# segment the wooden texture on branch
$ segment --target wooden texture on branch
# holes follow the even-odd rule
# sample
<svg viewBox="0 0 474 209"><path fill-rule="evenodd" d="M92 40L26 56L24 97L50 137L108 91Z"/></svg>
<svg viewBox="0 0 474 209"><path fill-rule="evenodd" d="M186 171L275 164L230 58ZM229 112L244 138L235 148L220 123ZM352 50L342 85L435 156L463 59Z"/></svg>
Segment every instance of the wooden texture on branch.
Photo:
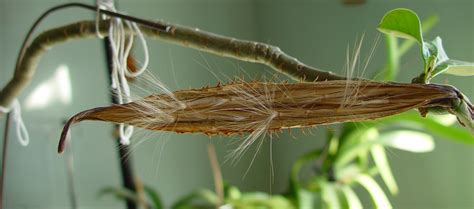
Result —
<svg viewBox="0 0 474 209"><path fill-rule="evenodd" d="M295 58L288 55L283 52L277 47L270 45L257 42L236 39L203 31L193 28L166 23L158 21L154 23L160 28L155 28L148 26L140 26L143 33L150 37L187 47L226 57L230 57L244 61L260 63L267 65L280 72L284 73L297 80L315 81L332 80L341 80L346 79L331 72L322 71L300 62ZM45 31L36 37L26 49L24 54L16 69L13 77L0 93L0 105L5 107L10 105L11 103L29 83L34 75L37 67L43 54L49 49L56 45L64 43L73 40L96 37L96 23L93 21L81 21ZM110 21L101 21L99 24L99 30L102 35L107 35ZM167 30L161 30L164 26Z"/></svg>

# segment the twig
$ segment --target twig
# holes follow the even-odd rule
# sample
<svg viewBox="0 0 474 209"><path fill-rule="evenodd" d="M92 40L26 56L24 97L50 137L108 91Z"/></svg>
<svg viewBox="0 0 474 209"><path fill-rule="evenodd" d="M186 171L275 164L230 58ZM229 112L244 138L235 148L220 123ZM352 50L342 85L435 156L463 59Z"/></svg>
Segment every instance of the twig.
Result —
<svg viewBox="0 0 474 209"><path fill-rule="evenodd" d="M41 55L48 47L48 44L40 44L39 46L45 47L44 49L38 48L42 50L35 49L36 53L31 53L28 56L28 49L35 48L33 43L28 48L26 47L34 31L41 21L50 14L56 11L67 8L76 7L87 9L94 11L98 11L101 13L135 22L140 24L144 27L150 27L156 30L166 30L166 26L160 25L147 20L142 19L130 16L101 9L97 10L97 7L81 3L67 3L53 7L44 12L34 23L28 32L21 46L19 54L16 61L14 77L10 81L5 88L0 91L0 106L6 107L10 105L15 97L16 98L31 80L34 74ZM25 66L29 66L33 69L25 69ZM36 60L28 60L32 58L36 58ZM36 54L39 57L32 56Z"/></svg>
<svg viewBox="0 0 474 209"><path fill-rule="evenodd" d="M213 144L209 143L208 144L207 148L208 154L208 156L212 171L214 179L214 184L216 193L218 197L218 201L215 208L219 208L223 203L224 205L224 185L221 172L217 158L215 148Z"/></svg>
<svg viewBox="0 0 474 209"><path fill-rule="evenodd" d="M267 65L278 71L286 74L298 80L314 81L331 80L342 80L346 79L331 72L326 72L307 65L288 55L275 46L257 42L242 40L211 33L188 27L176 25L159 21L155 22L151 22L130 16L122 15L140 24L141 29L143 33L151 37L172 43L218 55L237 59L245 61L259 63ZM13 77L0 93L0 106L8 106L30 82L35 72L41 57L46 51L56 45L72 40L95 37L95 22L91 21L83 21L48 30L37 36L19 57L19 61ZM101 21L98 26L101 34L106 35L110 21Z"/></svg>

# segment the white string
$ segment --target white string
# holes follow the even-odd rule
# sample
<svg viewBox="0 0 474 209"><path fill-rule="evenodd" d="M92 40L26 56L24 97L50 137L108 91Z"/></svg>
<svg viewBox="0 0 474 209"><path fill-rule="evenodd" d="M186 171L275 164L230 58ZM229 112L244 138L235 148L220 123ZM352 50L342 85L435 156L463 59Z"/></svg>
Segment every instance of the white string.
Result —
<svg viewBox="0 0 474 209"><path fill-rule="evenodd" d="M131 102L130 92L130 88L128 84L127 77L136 77L142 74L147 68L149 60L148 48L144 37L136 23L121 20L120 18L112 18L110 23L108 36L112 53L112 57L111 88L116 91L118 103L122 104ZM143 64L139 70L135 72L130 71L127 66L127 60L133 45L134 37L135 33L138 37L142 45L144 53L144 60ZM99 8L115 12L117 12L114 6L113 0L97 0L96 33L99 38L103 38L103 37L99 30ZM120 143L126 145L130 144L130 139L133 133L133 126L129 126L124 124L120 124L119 129ZM126 30L133 32L127 34ZM102 20L107 17L102 16Z"/></svg>
<svg viewBox="0 0 474 209"><path fill-rule="evenodd" d="M144 54L144 59L141 69L136 72L126 71L126 75L130 77L136 77L143 73L146 69L148 65L149 61L149 57L147 44L143 34L139 28L138 27L136 23L132 23L130 28L132 28L132 29L138 36L142 45Z"/></svg>
<svg viewBox="0 0 474 209"><path fill-rule="evenodd" d="M96 18L96 22L95 27L96 31L95 31L98 38L102 39L105 37L100 33L99 26L99 22L101 18L100 17L100 9L105 9L104 7L98 4L97 5Z"/></svg>
<svg viewBox="0 0 474 209"><path fill-rule="evenodd" d="M21 116L21 107L19 102L16 98L12 103L10 107L6 107L0 106L0 112L7 113L11 112L10 122L14 123L16 126L16 134L18 138L19 143L23 146L27 146L29 143L29 135L25 125Z"/></svg>

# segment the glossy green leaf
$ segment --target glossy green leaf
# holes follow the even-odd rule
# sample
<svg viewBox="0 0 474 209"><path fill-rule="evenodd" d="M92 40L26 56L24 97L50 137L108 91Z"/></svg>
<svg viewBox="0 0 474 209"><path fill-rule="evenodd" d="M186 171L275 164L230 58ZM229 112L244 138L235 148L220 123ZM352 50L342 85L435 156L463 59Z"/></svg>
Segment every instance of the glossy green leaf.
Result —
<svg viewBox="0 0 474 209"><path fill-rule="evenodd" d="M253 192L251 193L244 193L240 199L233 200L226 203L230 206L227 208L238 209L279 209L283 208L288 209L296 209L294 205L287 199L282 196L278 195L269 195L265 193L259 192Z"/></svg>
<svg viewBox="0 0 474 209"><path fill-rule="evenodd" d="M377 139L379 135L379 134L376 128L367 128L369 129L365 129L357 130L357 132L354 136L358 136L356 137L367 140L369 140L361 143L348 143L351 141L347 141L345 145L340 151L335 161L334 165L336 169L342 169L343 166L347 164L353 160L360 154L368 151L372 145L379 143L381 143L379 141L371 140L368 139Z"/></svg>
<svg viewBox="0 0 474 209"><path fill-rule="evenodd" d="M356 177L356 182L357 182L366 189L370 196L374 204L374 207L378 209L390 209L392 208L391 204L383 191L373 178L367 175L360 175L357 179Z"/></svg>
<svg viewBox="0 0 474 209"><path fill-rule="evenodd" d="M436 56L436 62L433 71L430 73L431 75L430 79L442 73L446 73L454 75L463 76L470 76L474 75L474 63L455 60L449 59L445 51L442 43L442 39L440 37L436 37L432 42L425 43L425 47L426 46L430 48L430 54Z"/></svg>
<svg viewBox="0 0 474 209"><path fill-rule="evenodd" d="M422 24L422 32L425 34L429 32L438 22L439 21L439 17L435 15L433 15L423 19ZM400 57L404 55L416 42L416 41L409 39L407 39L401 43L398 51Z"/></svg>
<svg viewBox="0 0 474 209"><path fill-rule="evenodd" d="M216 205L218 201L218 197L215 193L211 191L206 189L202 189L185 196L180 199L175 203L173 205L171 208L176 209L189 208L189 206L193 204L194 201L199 200L204 201L204 202L209 204L210 205Z"/></svg>
<svg viewBox="0 0 474 209"><path fill-rule="evenodd" d="M341 209L341 204L338 195L337 190L335 185L331 183L324 183L321 185L322 189L322 198L324 202L326 207L324 208L337 209Z"/></svg>
<svg viewBox="0 0 474 209"><path fill-rule="evenodd" d="M474 63L448 59L448 60L445 61L438 64L435 68L433 72L433 77L439 74L444 73L459 76L474 76Z"/></svg>
<svg viewBox="0 0 474 209"><path fill-rule="evenodd" d="M226 185L225 188L224 195L226 199L240 199L242 195L242 194L238 188L234 186Z"/></svg>
<svg viewBox="0 0 474 209"><path fill-rule="evenodd" d="M349 209L361 209L363 208L362 204L357 195L352 189L350 186L343 186L342 185L341 190L345 197L347 201Z"/></svg>
<svg viewBox="0 0 474 209"><path fill-rule="evenodd" d="M422 46L422 54L423 58L425 61L425 65L430 64L429 67L431 67L432 70L434 66L435 66L438 59L438 53L439 53L437 45L431 42L424 42Z"/></svg>
<svg viewBox="0 0 474 209"><path fill-rule="evenodd" d="M429 59L433 62L429 63L429 65L425 66L425 68L427 67L432 71L428 72L425 69L426 78L425 80L429 81L431 79L435 77L443 72L447 70L448 66L440 64L445 62L449 59L445 51L442 43L442 39L438 36L433 41L429 42L425 42L424 47L430 49L428 50L424 50L424 58Z"/></svg>
<svg viewBox="0 0 474 209"><path fill-rule="evenodd" d="M358 123L346 123L339 139L341 145L338 152L338 156L345 152L352 147L356 146L363 143L367 141L367 139L365 136L367 130L371 128L371 125ZM361 152L354 153L357 160L358 166L362 169L368 168L369 162L369 156L367 152L359 151Z"/></svg>
<svg viewBox="0 0 474 209"><path fill-rule="evenodd" d="M366 141L367 136L368 132L372 128L373 124L368 123L361 125L363 123L352 123L355 128L352 128L351 131L342 136L340 140L343 142L340 146L339 153L341 153L345 152L353 147L358 145L365 141Z"/></svg>
<svg viewBox="0 0 474 209"><path fill-rule="evenodd" d="M112 195L119 199L124 200L130 200L134 202L138 202L138 197L134 192L130 190L125 188L107 187L102 189L101 189L98 194L98 197L101 197L107 195Z"/></svg>
<svg viewBox="0 0 474 209"><path fill-rule="evenodd" d="M153 205L150 204L146 201L141 198L134 192L126 188L116 187L108 187L101 189L98 194L98 197L101 197L105 195L111 195L115 196L116 199L131 201L138 205L142 205L140 206L146 205L146 207L156 209L162 209L161 205L157 204Z"/></svg>
<svg viewBox="0 0 474 209"><path fill-rule="evenodd" d="M380 135L379 139L384 145L392 147L398 149L406 151L415 152L419 153L422 152L429 152L433 150L435 146L433 140L433 139L430 135L417 131L403 130L394 131L386 132Z"/></svg>
<svg viewBox="0 0 474 209"><path fill-rule="evenodd" d="M154 207L154 209L160 209L164 208L162 203L161 199L156 191L152 188L148 186L144 186L144 190L148 196L151 200Z"/></svg>
<svg viewBox="0 0 474 209"><path fill-rule="evenodd" d="M433 140L431 136L422 132L405 130L386 132L380 135L376 128L368 128L365 132L361 137L369 140L367 141L346 147L343 151L342 149L335 161L334 165L336 169L340 169L347 164L355 159L360 153L364 153L369 151L374 145L381 145L388 146L399 149L412 152L426 152L430 151L434 148L434 144Z"/></svg>
<svg viewBox="0 0 474 209"><path fill-rule="evenodd" d="M442 123L437 121L435 118L431 117L424 118L420 116L417 112L413 111L405 113L396 115L374 121L380 125L388 125L389 123L396 124L404 126L409 126L412 128L421 128L426 130L433 134L437 135L444 138L468 144L474 145L474 135L466 129L453 126L447 126ZM364 122L367 124L373 124L374 122Z"/></svg>
<svg viewBox="0 0 474 209"><path fill-rule="evenodd" d="M414 44L418 42L412 39L404 39L399 46L396 41L394 36L387 34L385 35L391 39L387 41L387 49L388 58L387 62L388 62L380 72L384 72L384 80L389 81L394 81L398 73L397 68L399 61ZM439 20L438 16L433 15L426 18L422 21L422 31L425 33L429 32Z"/></svg>
<svg viewBox="0 0 474 209"><path fill-rule="evenodd" d="M444 125L445 126L450 126L454 125L457 121L457 119L455 115L449 114L429 114L427 117L427 119L433 120L440 124Z"/></svg>
<svg viewBox="0 0 474 209"><path fill-rule="evenodd" d="M300 184L299 176L298 176L301 169L305 163L315 160L321 153L321 150L313 150L303 155L296 160L292 167L290 177L290 186L291 192L294 196L298 205L298 208L303 209L311 209L315 208L315 195L309 191L305 190Z"/></svg>
<svg viewBox="0 0 474 209"><path fill-rule="evenodd" d="M355 164L350 164L348 165L343 167L339 169L336 169L335 172L336 179L342 181L346 183L351 183L351 181L362 173L362 169L358 166Z"/></svg>
<svg viewBox="0 0 474 209"><path fill-rule="evenodd" d="M304 164L309 161L314 160L321 154L321 150L315 150L305 154L298 158L296 162L293 165L291 170L290 181L296 192L300 189L299 181L299 177L298 176L301 169Z"/></svg>
<svg viewBox="0 0 474 209"><path fill-rule="evenodd" d="M389 164L385 150L385 148L381 145L374 145L370 150L376 167L377 167L382 178L382 179L391 193L392 194L397 194L398 192L398 187L396 182Z"/></svg>
<svg viewBox="0 0 474 209"><path fill-rule="evenodd" d="M423 44L422 34L420 21L416 13L411 10L403 8L399 8L390 11L385 14L378 26L378 30L384 33L393 35L397 37L414 40L421 44Z"/></svg>
<svg viewBox="0 0 474 209"><path fill-rule="evenodd" d="M329 155L335 155L337 152L339 148L339 138L336 137L334 133L335 132L330 129L328 129L327 134L327 140L329 143L328 151Z"/></svg>
<svg viewBox="0 0 474 209"><path fill-rule="evenodd" d="M311 192L304 189L300 189L298 192L297 200L298 208L301 209L310 209L319 208L316 204L317 200L318 201L317 197L320 195L317 193Z"/></svg>

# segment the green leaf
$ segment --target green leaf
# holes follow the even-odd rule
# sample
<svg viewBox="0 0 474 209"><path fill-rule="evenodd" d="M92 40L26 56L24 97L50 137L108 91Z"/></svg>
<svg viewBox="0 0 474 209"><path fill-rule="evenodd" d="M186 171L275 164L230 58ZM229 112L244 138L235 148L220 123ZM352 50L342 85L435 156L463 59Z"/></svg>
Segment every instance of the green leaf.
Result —
<svg viewBox="0 0 474 209"><path fill-rule="evenodd" d="M350 129L350 131L349 131L343 135L341 135L341 139L339 139L343 142L341 146L340 145L339 153L341 153L345 152L355 146L362 143L367 140L367 135L369 130L373 128L374 124L366 123L367 124L357 123L351 123L355 128Z"/></svg>
<svg viewBox="0 0 474 209"><path fill-rule="evenodd" d="M468 62L460 61L456 60L449 59L445 61L438 64L435 68L433 72L433 77L439 74L444 73L445 73L458 76L474 76L474 63L470 62Z"/></svg>
<svg viewBox="0 0 474 209"><path fill-rule="evenodd" d="M384 147L380 145L375 145L370 149L375 164L378 169L382 179L391 193L393 194L397 194L398 192L398 187L390 167Z"/></svg>
<svg viewBox="0 0 474 209"><path fill-rule="evenodd" d="M308 191L303 188L298 181L299 177L298 178L299 171L303 164L299 162L299 165L295 165L298 163L294 163L291 171L290 178L290 194L289 196L293 197L296 201L296 203L300 208L305 209L311 209L312 204L311 197L312 199L312 194Z"/></svg>
<svg viewBox="0 0 474 209"><path fill-rule="evenodd" d="M396 38L391 35L387 34L387 44L388 58L387 62L388 62L380 72L384 72L384 80L391 81L395 79L398 73L393 66L397 66L399 62L401 57L405 55L412 46L417 42L412 39L407 39L402 41L398 47L393 47L398 45L394 39ZM439 20L438 16L433 15L426 18L422 21L422 31L425 33L429 32ZM388 40L389 36L391 40Z"/></svg>
<svg viewBox="0 0 474 209"><path fill-rule="evenodd" d="M438 122L435 118L431 117L423 118L415 111L405 113L396 115L380 119L373 122L364 122L364 124L376 123L380 125L391 123L398 124L405 126L409 126L412 128L422 128L428 131L433 134L437 135L444 138L468 144L474 145L474 136L469 131L465 129L452 126L445 126L442 122Z"/></svg>
<svg viewBox="0 0 474 209"><path fill-rule="evenodd" d="M126 188L116 187L105 187L99 191L98 196L99 198L105 195L112 195L116 198L120 200L124 200L131 201L138 205L143 206L145 206L149 208L152 208L152 204L151 206L148 201L146 201L141 198L134 192L133 191ZM153 208L156 209L160 209L163 207L160 205L155 204Z"/></svg>
<svg viewBox="0 0 474 209"><path fill-rule="evenodd" d="M360 175L357 179L356 177L356 182L357 182L367 190L374 204L375 208L382 209L391 209L392 207L388 199L381 188L379 186L373 178L367 175Z"/></svg>
<svg viewBox="0 0 474 209"><path fill-rule="evenodd" d="M424 80L426 84L428 81L436 76L442 72L447 68L439 66L439 64L449 59L447 56L443 46L441 38L438 35L433 41L429 42L424 42L423 49L423 57L425 61Z"/></svg>
<svg viewBox="0 0 474 209"><path fill-rule="evenodd" d="M422 21L422 32L426 34L427 33L431 30L434 25L436 25L439 20L439 17L435 15L433 15L426 18ZM400 57L404 55L416 42L416 41L409 39L404 41L400 44L399 51L399 55Z"/></svg>
<svg viewBox="0 0 474 209"><path fill-rule="evenodd" d="M429 152L433 150L435 145L434 144L433 139L430 135L420 132L416 131L404 130L399 130L395 131L392 131L381 134L379 139L384 145L406 151L414 152L418 153L423 152Z"/></svg>
<svg viewBox="0 0 474 209"><path fill-rule="evenodd" d="M360 175L362 171L360 167L355 164L350 164L340 169L336 169L335 172L336 179L339 181L349 184L353 181L353 179Z"/></svg>
<svg viewBox="0 0 474 209"><path fill-rule="evenodd" d="M337 157L334 164L334 167L339 170L345 165L362 153L367 152L370 147L375 144L380 143L379 141L369 140L370 139L378 139L379 134L376 128L370 128L366 129L362 129L355 131L353 135L348 137L355 137L352 139L363 139L368 140L360 143L356 143L351 139L347 141L347 143L341 148Z"/></svg>
<svg viewBox="0 0 474 209"><path fill-rule="evenodd" d="M423 41L420 21L416 13L411 10L403 8L399 8L390 11L386 13L379 24L378 29L380 31L387 34L391 34L397 37L414 40L423 45Z"/></svg>
<svg viewBox="0 0 474 209"><path fill-rule="evenodd" d="M234 186L226 185L224 189L225 189L224 194L225 198L230 200L235 199L240 199L242 195L240 191L237 187Z"/></svg>
<svg viewBox="0 0 474 209"><path fill-rule="evenodd" d="M290 181L292 185L294 192L296 192L297 193L300 189L299 178L298 176L300 171L302 167L306 162L311 161L315 159L321 154L321 150L314 150L312 151L307 153L298 158L294 164L293 165L291 171Z"/></svg>
<svg viewBox="0 0 474 209"><path fill-rule="evenodd" d="M319 208L318 206L317 208L316 202L320 201L317 197L319 196L318 193L314 193L304 189L300 189L300 191L298 191L297 201L298 207L300 209L310 209Z"/></svg>
<svg viewBox="0 0 474 209"><path fill-rule="evenodd" d="M328 129L327 134L327 141L329 141L329 145L328 150L329 155L335 155L337 152L339 148L339 139L334 135L334 131L330 129Z"/></svg>
<svg viewBox="0 0 474 209"><path fill-rule="evenodd" d="M424 42L422 46L422 55L425 61L425 65L430 64L429 67L433 67L435 66L437 61L438 61L438 52L439 54L438 47L435 42Z"/></svg>
<svg viewBox="0 0 474 209"><path fill-rule="evenodd" d="M134 202L138 202L138 196L132 191L128 189L124 188L106 187L99 191L98 196L99 198L104 196L107 195L112 195L121 200L129 200Z"/></svg>
<svg viewBox="0 0 474 209"><path fill-rule="evenodd" d="M229 201L227 206L230 206L225 208L240 209L278 209L282 208L289 209L295 209L294 205L287 199L282 196L278 195L274 195L272 196L265 193L259 192L254 192L250 193L246 193L242 195L242 198L235 200Z"/></svg>
<svg viewBox="0 0 474 209"><path fill-rule="evenodd" d="M340 209L341 207L340 201L338 195L337 190L335 185L331 183L322 183L321 188L322 186L322 198L324 202L326 207L324 208L336 209Z"/></svg>
<svg viewBox="0 0 474 209"><path fill-rule="evenodd" d="M315 204L317 201L315 193L313 193L305 189L300 185L299 176L298 176L301 169L306 162L315 160L321 154L321 150L317 149L319 150L314 150L307 153L298 158L292 167L290 177L290 185L291 193L295 198L298 205L298 208L303 209L309 209L318 208Z"/></svg>
<svg viewBox="0 0 474 209"><path fill-rule="evenodd" d="M362 204L356 194L352 189L350 186L343 186L342 185L341 190L345 197L347 201L349 209L361 209L363 208Z"/></svg>
<svg viewBox="0 0 474 209"><path fill-rule="evenodd" d="M445 126L450 126L454 125L457 121L457 119L455 115L449 114L431 114L427 116L427 119L433 120L440 124L444 125Z"/></svg>
<svg viewBox="0 0 474 209"><path fill-rule="evenodd" d="M455 60L449 58L446 53L443 46L441 37L437 37L431 42L425 42L424 47L427 50L424 50L424 57L427 58L432 57L431 59L435 61L432 66L428 65L428 67L432 67L432 71L427 74L428 76L425 80L429 80L440 74L445 73L461 76L474 76L474 63Z"/></svg>
<svg viewBox="0 0 474 209"><path fill-rule="evenodd" d="M395 131L386 132L380 135L376 128L372 127L372 128L367 129L361 137L362 138L367 139L367 141L360 143L352 144L351 146L347 146L339 152L339 154L336 159L334 165L336 169L342 169L346 165L353 160L359 155L366 152L374 146L378 144L395 148L407 151L416 152L426 152L431 151L434 147L433 138L429 135L421 132L405 130Z"/></svg>
<svg viewBox="0 0 474 209"><path fill-rule="evenodd" d="M144 186L144 190L147 194L151 200L153 205L155 209L160 209L164 208L162 203L161 199L156 191L152 188L148 186Z"/></svg>
<svg viewBox="0 0 474 209"><path fill-rule="evenodd" d="M193 202L197 200L202 200L211 205L216 205L218 201L218 198L216 194L211 191L206 189L202 189L187 195L183 197L176 202L175 202L171 208L175 209L188 208L188 206L192 205Z"/></svg>

